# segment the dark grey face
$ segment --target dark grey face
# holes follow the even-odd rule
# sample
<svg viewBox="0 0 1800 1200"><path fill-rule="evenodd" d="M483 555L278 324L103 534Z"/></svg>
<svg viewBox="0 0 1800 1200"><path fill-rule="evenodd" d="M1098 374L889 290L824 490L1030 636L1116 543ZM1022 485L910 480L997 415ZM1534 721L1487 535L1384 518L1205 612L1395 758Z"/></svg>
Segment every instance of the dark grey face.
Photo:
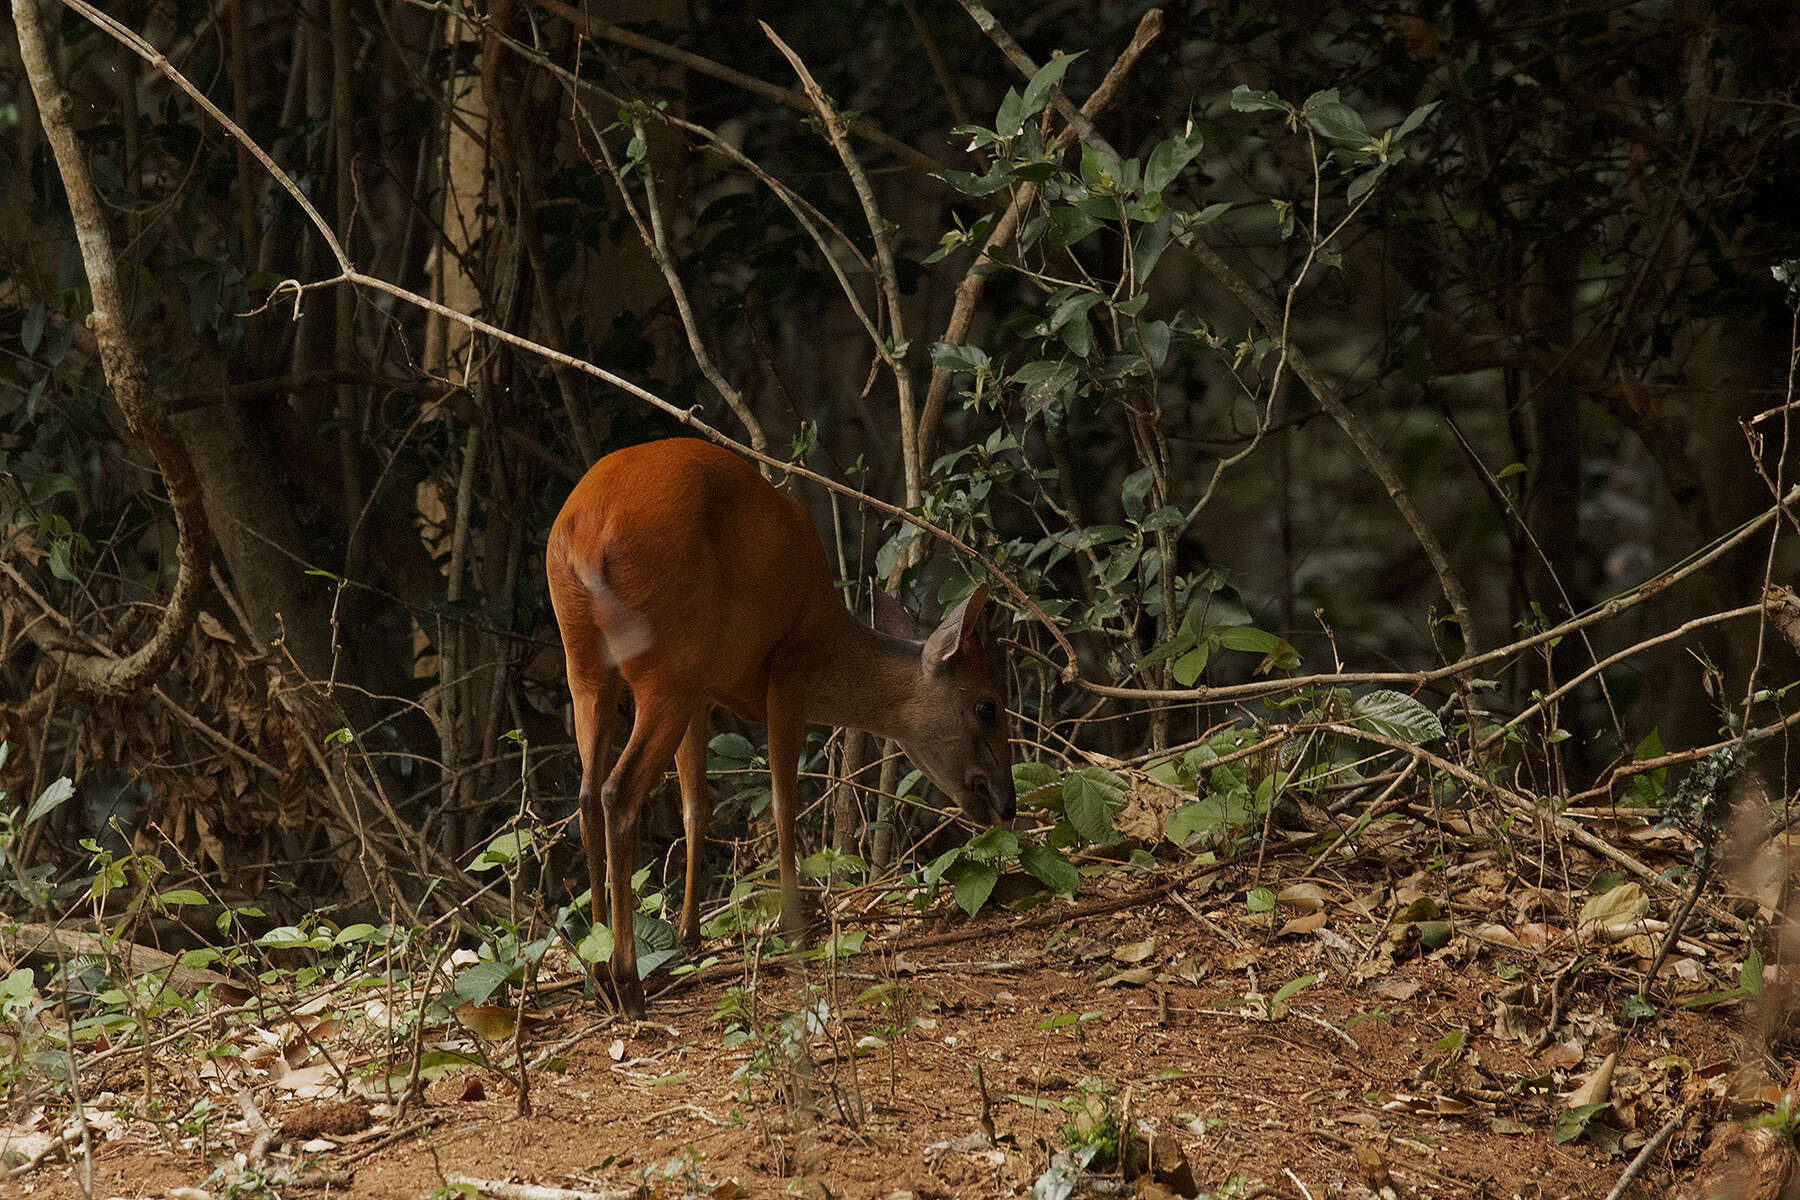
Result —
<svg viewBox="0 0 1800 1200"><path fill-rule="evenodd" d="M1016 812L1016 796L1011 771L1012 760L1005 656L983 618L988 599L985 583L949 612L934 630L921 626L896 600L877 594L876 627L918 643L927 694L910 707L910 734L899 741L907 756L977 824L996 825L1012 820Z"/></svg>
<svg viewBox="0 0 1800 1200"><path fill-rule="evenodd" d="M988 691L975 693L968 705L970 739L972 746L971 761L965 773L966 790L959 799L963 812L973 820L996 825L1012 820L1016 814L1016 794L1011 771L1010 721L1004 656L990 638L983 648L984 669L991 687Z"/></svg>
<svg viewBox="0 0 1800 1200"><path fill-rule="evenodd" d="M926 643L927 670L932 673L940 698L932 707L936 719L909 745L903 745L908 757L978 825L998 825L1012 820L1016 813L1016 795L1011 769L1010 721L1004 655L990 637L972 633L963 638L955 651L932 665L931 640Z"/></svg>

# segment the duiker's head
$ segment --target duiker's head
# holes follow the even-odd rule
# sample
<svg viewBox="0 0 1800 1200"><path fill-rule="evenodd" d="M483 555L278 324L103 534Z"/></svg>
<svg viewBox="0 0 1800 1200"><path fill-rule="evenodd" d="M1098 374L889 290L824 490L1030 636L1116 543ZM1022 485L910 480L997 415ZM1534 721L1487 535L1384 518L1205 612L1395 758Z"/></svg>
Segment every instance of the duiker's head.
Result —
<svg viewBox="0 0 1800 1200"><path fill-rule="evenodd" d="M923 627L901 603L875 590L875 626L885 633L919 643L919 667L926 684L905 715L908 735L897 739L908 757L975 822L999 825L1015 817L1016 799L1012 776L1007 680L1004 656L982 617L989 601L985 583L949 612L934 630Z"/></svg>

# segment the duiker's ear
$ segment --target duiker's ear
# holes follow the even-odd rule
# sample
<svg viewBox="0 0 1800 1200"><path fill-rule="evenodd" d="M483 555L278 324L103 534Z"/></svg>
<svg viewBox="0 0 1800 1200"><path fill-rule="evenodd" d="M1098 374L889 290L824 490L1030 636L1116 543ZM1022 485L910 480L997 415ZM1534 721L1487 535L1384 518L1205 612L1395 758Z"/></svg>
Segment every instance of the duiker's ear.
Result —
<svg viewBox="0 0 1800 1200"><path fill-rule="evenodd" d="M925 639L929 632L907 606L884 591L878 585L872 588L872 615L874 628L889 635L916 641Z"/></svg>
<svg viewBox="0 0 1800 1200"><path fill-rule="evenodd" d="M984 583L978 585L972 593L948 613L926 641L922 655L923 662L928 670L939 668L959 653L977 654L980 647L981 616L988 601L988 586Z"/></svg>

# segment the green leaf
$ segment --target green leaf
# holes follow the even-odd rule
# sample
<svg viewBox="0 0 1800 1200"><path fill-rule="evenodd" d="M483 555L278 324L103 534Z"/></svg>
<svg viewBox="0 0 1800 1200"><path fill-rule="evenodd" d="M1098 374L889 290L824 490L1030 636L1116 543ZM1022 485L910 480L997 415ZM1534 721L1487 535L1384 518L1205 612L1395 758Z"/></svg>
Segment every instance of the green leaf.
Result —
<svg viewBox="0 0 1800 1200"><path fill-rule="evenodd" d="M1268 887L1257 887L1249 891L1246 898L1246 907L1248 912L1253 914L1273 911L1276 904L1273 892Z"/></svg>
<svg viewBox="0 0 1800 1200"><path fill-rule="evenodd" d="M1140 284L1147 280L1169 244L1172 217L1166 213L1158 219L1141 227L1138 232L1133 246L1133 272L1135 280Z"/></svg>
<svg viewBox="0 0 1800 1200"><path fill-rule="evenodd" d="M20 334L22 349L27 356L35 353L42 336L46 322L46 310L42 301L33 303L27 310L20 327Z"/></svg>
<svg viewBox="0 0 1800 1200"><path fill-rule="evenodd" d="M1397 142L1418 127L1439 105L1441 101L1432 101L1414 110L1393 133L1392 142Z"/></svg>
<svg viewBox="0 0 1800 1200"><path fill-rule="evenodd" d="M1171 340L1171 330L1169 324L1164 321L1159 320L1140 323L1136 328L1139 346L1153 371L1159 371L1166 361Z"/></svg>
<svg viewBox="0 0 1800 1200"><path fill-rule="evenodd" d="M1048 100L1051 88L1061 79L1071 64L1086 51L1082 51L1072 54L1065 54L1053 58L1038 69L1026 86L1021 105L1024 114L1028 116L1041 112Z"/></svg>
<svg viewBox="0 0 1800 1200"><path fill-rule="evenodd" d="M1352 182L1346 192L1346 198L1350 203L1354 203L1358 200L1377 183L1387 168L1387 164L1383 163L1357 176Z"/></svg>
<svg viewBox="0 0 1800 1200"><path fill-rule="evenodd" d="M1234 88L1231 94L1231 106L1234 111L1243 112L1273 111L1286 112L1289 106L1271 91L1254 90L1245 85L1240 84Z"/></svg>
<svg viewBox="0 0 1800 1200"><path fill-rule="evenodd" d="M1055 305L1048 327L1050 332L1056 332L1073 320L1082 317L1105 297L1096 292L1080 292Z"/></svg>
<svg viewBox="0 0 1800 1200"><path fill-rule="evenodd" d="M1277 652L1288 643L1277 635L1249 625L1232 624L1211 628L1207 632L1215 637L1222 649L1268 654Z"/></svg>
<svg viewBox="0 0 1800 1200"><path fill-rule="evenodd" d="M1021 97L1015 89L1009 87L1004 96L997 114L994 131L1000 138L1009 139L1017 136L1022 127L1025 114Z"/></svg>
<svg viewBox="0 0 1800 1200"><path fill-rule="evenodd" d="M534 842L529 831L515 830L500 834L491 839L466 869L474 872L486 871L495 867L510 865L518 862Z"/></svg>
<svg viewBox="0 0 1800 1200"><path fill-rule="evenodd" d="M1172 667L1172 675L1181 687L1192 687L1205 670L1211 655L1211 645L1207 644L1198 646L1181 656Z"/></svg>
<svg viewBox="0 0 1800 1200"><path fill-rule="evenodd" d="M460 1000L476 1005L483 1004L506 983L512 972L506 965L492 961L482 961L470 965L457 973L451 990Z"/></svg>
<svg viewBox="0 0 1800 1200"><path fill-rule="evenodd" d="M1184 847L1201 834L1222 834L1248 823L1252 815L1251 796L1248 788L1228 788L1208 795L1169 814L1164 832L1172 842Z"/></svg>
<svg viewBox="0 0 1800 1200"><path fill-rule="evenodd" d="M970 917L975 916L988 900L998 880L998 869L992 864L966 857L957 860L946 874L952 884L955 901Z"/></svg>
<svg viewBox="0 0 1800 1200"><path fill-rule="evenodd" d="M934 366L949 371L974 372L987 365L989 360L985 351L979 347L941 341L931 343L930 356Z"/></svg>
<svg viewBox="0 0 1800 1200"><path fill-rule="evenodd" d="M47 473L34 478L28 490L28 500L34 508L41 507L56 495L75 490L76 484L68 475L57 473Z"/></svg>
<svg viewBox="0 0 1800 1200"><path fill-rule="evenodd" d="M193 889L173 889L159 893L158 899L161 903L172 906L204 905L210 902L204 895Z"/></svg>
<svg viewBox="0 0 1800 1200"><path fill-rule="evenodd" d="M1185 522L1185 515L1175 506L1164 505L1148 515L1140 524L1141 532L1150 533L1180 526Z"/></svg>
<svg viewBox="0 0 1800 1200"><path fill-rule="evenodd" d="M1320 976L1316 974L1309 974L1290 981L1278 989L1268 1001L1271 1008L1285 1001L1301 990L1317 982Z"/></svg>
<svg viewBox="0 0 1800 1200"><path fill-rule="evenodd" d="M28 811L23 826L28 827L71 798L74 794L74 785L69 777L60 777L44 788Z"/></svg>
<svg viewBox="0 0 1800 1200"><path fill-rule="evenodd" d="M1152 649L1139 663L1140 669L1148 669L1177 654L1184 653L1194 647L1194 637L1192 632L1184 628L1179 628L1170 640Z"/></svg>
<svg viewBox="0 0 1800 1200"><path fill-rule="evenodd" d="M1091 324L1084 313L1077 318L1063 325L1060 330L1061 338L1070 351L1079 357L1085 357L1093 350L1093 336Z"/></svg>
<svg viewBox="0 0 1800 1200"><path fill-rule="evenodd" d="M1009 163L999 162L985 175L977 176L972 173L958 170L944 170L939 177L962 194L979 197L990 195L1016 183L1016 178Z"/></svg>
<svg viewBox="0 0 1800 1200"><path fill-rule="evenodd" d="M585 963L591 965L608 962L612 959L615 948L615 940L609 927L604 924L595 923L578 943L576 947L576 954Z"/></svg>
<svg viewBox="0 0 1800 1200"><path fill-rule="evenodd" d="M1152 473L1149 468L1143 468L1127 476L1122 485L1121 498L1124 511L1131 520L1136 521L1142 517L1145 509L1145 499L1153 482Z"/></svg>
<svg viewBox="0 0 1800 1200"><path fill-rule="evenodd" d="M1022 794L1032 792L1055 784L1061 781L1061 772L1051 764L1040 762L1015 762L1012 767L1012 776L1016 791Z"/></svg>
<svg viewBox="0 0 1800 1200"><path fill-rule="evenodd" d="M1062 246L1072 245L1079 242L1100 228L1104 222L1097 218L1068 205L1059 205L1048 210L1049 237L1052 244Z"/></svg>
<svg viewBox="0 0 1800 1200"><path fill-rule="evenodd" d="M327 938L307 934L295 926L285 925L270 930L256 939L254 944L265 949L282 950L307 949L326 949L331 944Z"/></svg>
<svg viewBox="0 0 1800 1200"><path fill-rule="evenodd" d="M1196 226L1206 225L1214 221L1231 209L1232 205L1227 202L1218 202L1208 205L1192 218L1189 224Z"/></svg>
<svg viewBox="0 0 1800 1200"><path fill-rule="evenodd" d="M1019 852L1018 835L1005 828L996 826L983 831L966 844L965 850L968 855L985 862L996 863L1008 862L1017 859Z"/></svg>
<svg viewBox="0 0 1800 1200"><path fill-rule="evenodd" d="M1745 993L1752 998L1760 997L1763 990L1764 962L1759 950L1753 947L1748 952L1740 971L1740 985Z"/></svg>
<svg viewBox="0 0 1800 1200"><path fill-rule="evenodd" d="M1560 1145L1583 1135L1594 1116L1610 1107L1609 1103L1601 1102L1577 1106L1559 1113L1556 1120L1554 1143Z"/></svg>
<svg viewBox="0 0 1800 1200"><path fill-rule="evenodd" d="M1308 104L1306 111L1308 122L1316 132L1333 140L1365 144L1369 139L1367 128L1360 115L1348 106L1336 101L1328 101L1317 104Z"/></svg>
<svg viewBox="0 0 1800 1200"><path fill-rule="evenodd" d="M1124 805L1127 789L1125 783L1110 772L1098 767L1089 767L1067 777L1064 784L1064 811L1072 827L1088 842L1105 842L1113 833L1112 814Z"/></svg>
<svg viewBox="0 0 1800 1200"><path fill-rule="evenodd" d="M1120 160L1113 154L1083 142L1081 149L1080 172L1083 183L1096 192L1109 193L1117 190L1124 173ZM1110 194L1092 198L1106 200L1112 200ZM1113 210L1102 210L1109 213Z"/></svg>
<svg viewBox="0 0 1800 1200"><path fill-rule="evenodd" d="M1416 699L1392 690L1380 689L1362 696L1351 705L1350 722L1359 728L1413 745L1419 745L1445 737L1442 723L1432 711Z"/></svg>
<svg viewBox="0 0 1800 1200"><path fill-rule="evenodd" d="M1188 133L1165 140L1157 145L1149 157L1144 170L1144 188L1146 192L1159 193L1186 168L1203 148L1203 137L1197 129Z"/></svg>
<svg viewBox="0 0 1800 1200"><path fill-rule="evenodd" d="M1010 379L1022 387L1022 399L1028 417L1036 417L1066 393L1074 383L1078 373L1075 365L1061 359L1028 361Z"/></svg>
<svg viewBox="0 0 1800 1200"><path fill-rule="evenodd" d="M1020 865L1029 874L1047 886L1055 894L1065 897L1073 897L1079 885L1079 871L1064 855L1048 847L1036 843L1020 848L1019 859Z"/></svg>

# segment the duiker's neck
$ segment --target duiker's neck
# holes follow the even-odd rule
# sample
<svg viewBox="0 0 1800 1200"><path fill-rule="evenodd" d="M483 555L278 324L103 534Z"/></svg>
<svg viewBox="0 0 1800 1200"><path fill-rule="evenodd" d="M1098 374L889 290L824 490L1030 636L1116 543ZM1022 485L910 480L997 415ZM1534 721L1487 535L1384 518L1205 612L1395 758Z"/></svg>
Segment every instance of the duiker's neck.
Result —
<svg viewBox="0 0 1800 1200"><path fill-rule="evenodd" d="M920 644L866 628L841 606L836 606L821 635L808 675L804 708L807 722L864 730L880 737L905 737L909 730L910 707L921 680Z"/></svg>

